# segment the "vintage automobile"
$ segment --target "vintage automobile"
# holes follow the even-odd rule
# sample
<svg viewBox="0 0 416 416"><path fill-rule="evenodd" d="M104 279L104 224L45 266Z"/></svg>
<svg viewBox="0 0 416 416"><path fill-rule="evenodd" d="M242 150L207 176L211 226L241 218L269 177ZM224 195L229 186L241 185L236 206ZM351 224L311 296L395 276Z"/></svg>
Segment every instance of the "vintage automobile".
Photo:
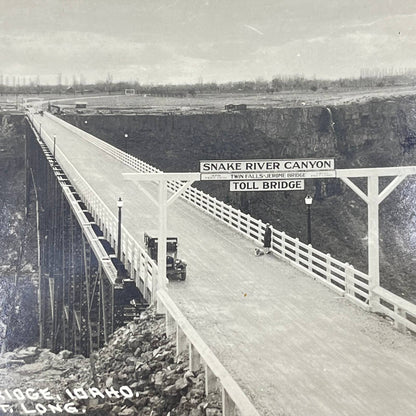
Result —
<svg viewBox="0 0 416 416"><path fill-rule="evenodd" d="M186 270L187 266L186 262L177 258L178 237L167 237L167 246L166 269L166 275L169 280L177 280L184 281L186 278ZM147 252L152 259L157 262L158 250L158 238L150 236L149 234L145 233L144 238L145 245Z"/></svg>

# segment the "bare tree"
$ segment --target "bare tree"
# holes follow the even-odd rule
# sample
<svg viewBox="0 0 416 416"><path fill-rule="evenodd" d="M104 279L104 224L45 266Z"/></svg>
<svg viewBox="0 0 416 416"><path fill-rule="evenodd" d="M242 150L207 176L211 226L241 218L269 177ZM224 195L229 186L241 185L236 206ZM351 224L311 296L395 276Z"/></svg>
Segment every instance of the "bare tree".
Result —
<svg viewBox="0 0 416 416"><path fill-rule="evenodd" d="M84 92L84 87L86 83L85 76L81 73L79 77L79 81L80 91L82 95Z"/></svg>
<svg viewBox="0 0 416 416"><path fill-rule="evenodd" d="M57 78L57 83L59 94L61 94L62 90L62 73L60 73L62 72L58 73Z"/></svg>
<svg viewBox="0 0 416 416"><path fill-rule="evenodd" d="M110 73L108 73L107 76L105 83L108 94L111 94L112 85L113 79L113 75Z"/></svg>

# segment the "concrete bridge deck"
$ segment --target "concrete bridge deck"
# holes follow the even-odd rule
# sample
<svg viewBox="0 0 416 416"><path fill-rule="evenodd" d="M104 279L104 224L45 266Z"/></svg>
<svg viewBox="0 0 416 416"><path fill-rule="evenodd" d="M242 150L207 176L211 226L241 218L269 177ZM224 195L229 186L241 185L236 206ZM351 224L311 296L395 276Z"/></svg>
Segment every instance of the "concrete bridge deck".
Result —
<svg viewBox="0 0 416 416"><path fill-rule="evenodd" d="M190 322L251 399L262 415L314 416L353 415L371 416L380 415L414 416L416 412L416 340L392 329L389 323L374 315L366 313L285 262L271 256L254 257L253 243L182 200L177 200L168 210L168 234L178 236L180 257L188 262L188 273L186 282L169 283L169 294ZM138 241L143 242L143 232L158 229L157 209L135 184L123 180L122 173L133 171L61 125L46 117L36 116L42 124L42 130L56 137L57 160L65 170L69 165L69 161L88 182L109 208L116 214L116 200L120 196L124 199L123 224ZM157 185L152 183L143 183L143 187L157 197Z"/></svg>

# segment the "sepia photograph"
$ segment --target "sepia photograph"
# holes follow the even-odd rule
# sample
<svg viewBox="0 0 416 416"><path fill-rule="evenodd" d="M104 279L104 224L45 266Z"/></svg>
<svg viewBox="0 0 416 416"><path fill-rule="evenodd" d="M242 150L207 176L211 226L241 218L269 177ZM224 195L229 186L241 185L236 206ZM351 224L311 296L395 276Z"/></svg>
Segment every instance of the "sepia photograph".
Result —
<svg viewBox="0 0 416 416"><path fill-rule="evenodd" d="M181 416L416 416L416 2L405 0L0 0L0 341L0 415Z"/></svg>

